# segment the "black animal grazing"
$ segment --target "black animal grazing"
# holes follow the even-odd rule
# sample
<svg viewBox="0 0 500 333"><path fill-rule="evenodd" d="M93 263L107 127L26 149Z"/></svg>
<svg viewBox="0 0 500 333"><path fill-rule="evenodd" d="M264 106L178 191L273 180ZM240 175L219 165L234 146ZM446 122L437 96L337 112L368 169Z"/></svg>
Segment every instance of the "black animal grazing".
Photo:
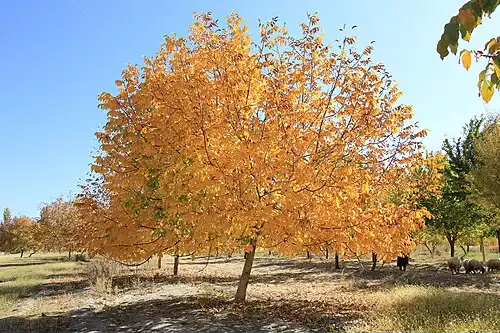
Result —
<svg viewBox="0 0 500 333"><path fill-rule="evenodd" d="M406 255L402 256L398 256L397 259L397 266L398 266L400 270L402 270L406 271L406 266L408 265L409 261L409 257Z"/></svg>

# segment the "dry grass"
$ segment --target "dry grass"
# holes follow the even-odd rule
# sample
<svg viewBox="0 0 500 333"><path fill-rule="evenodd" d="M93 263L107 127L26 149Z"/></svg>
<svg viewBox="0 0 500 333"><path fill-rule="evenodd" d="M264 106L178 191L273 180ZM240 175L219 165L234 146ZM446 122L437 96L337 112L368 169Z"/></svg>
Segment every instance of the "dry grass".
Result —
<svg viewBox="0 0 500 333"><path fill-rule="evenodd" d="M32 297L41 296L36 294L42 291L42 286L45 285L51 289L57 289L58 294L65 287L60 285L54 283L61 283L65 278L69 278L73 275L77 274L82 270L82 265L74 262L66 261L64 257L56 256L53 254L44 254L27 258L18 258L18 255L6 255L0 256L0 317L4 317L17 307L18 303L22 300ZM50 282L54 282L53 286Z"/></svg>
<svg viewBox="0 0 500 333"><path fill-rule="evenodd" d="M370 295L375 306L370 319L361 325L352 329L358 331L388 331L421 332L469 332L473 331L486 332L500 332L500 318L498 314L500 306L500 296L496 294L490 294L478 292L458 292L434 287L412 286L401 286L388 291L374 293Z"/></svg>

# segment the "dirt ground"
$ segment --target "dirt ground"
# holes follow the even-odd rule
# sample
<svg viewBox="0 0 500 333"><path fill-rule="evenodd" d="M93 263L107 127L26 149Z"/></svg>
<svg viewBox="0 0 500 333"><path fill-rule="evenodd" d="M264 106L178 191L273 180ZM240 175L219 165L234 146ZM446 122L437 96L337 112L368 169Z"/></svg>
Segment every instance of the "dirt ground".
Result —
<svg viewBox="0 0 500 333"><path fill-rule="evenodd" d="M360 330L365 322L376 315L374 311L378 295L398 286L433 286L473 295L489 294L498 298L500 307L500 280L498 274L475 275L451 275L441 262L411 262L407 272L398 271L393 262L373 271L368 270L369 265L366 261L364 270L356 260L349 261L341 271L333 269L332 260L275 257L262 254L255 259L245 304L237 304L232 302L243 263L243 258L215 258L181 259L179 277L171 276L173 260L167 257L163 258L163 269L157 270L155 260L140 269L121 268L113 280L113 292L96 292L96 286L91 284L85 274L62 274L52 276L32 295L27 295L0 320L0 332L64 332L91 333L118 332L122 333L137 332L316 332Z"/></svg>

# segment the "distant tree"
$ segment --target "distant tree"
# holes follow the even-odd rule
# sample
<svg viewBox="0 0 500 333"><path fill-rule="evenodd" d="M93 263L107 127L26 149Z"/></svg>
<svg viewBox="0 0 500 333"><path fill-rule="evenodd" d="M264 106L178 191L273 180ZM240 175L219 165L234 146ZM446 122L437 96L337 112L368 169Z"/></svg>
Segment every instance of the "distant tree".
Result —
<svg viewBox="0 0 500 333"><path fill-rule="evenodd" d="M11 213L9 208L5 208L3 214L3 219L1 224L0 222L0 251L7 252L11 251L12 249L13 236L12 231L12 218Z"/></svg>
<svg viewBox="0 0 500 333"><path fill-rule="evenodd" d="M484 223L484 213L482 209L469 199L470 192L468 179L467 177L471 171L478 163L477 156L475 149L475 143L481 133L481 126L484 120L475 118L463 127L463 136L450 142L447 138L443 144L443 149L446 153L447 165L443 170L444 178L443 176L444 183L441 198L433 197L425 201L424 205L428 208L433 216L433 218L428 220L427 224L441 231L448 241L450 248L450 254L453 258L455 254L455 246L458 239L468 233L477 228L479 224Z"/></svg>
<svg viewBox="0 0 500 333"><path fill-rule="evenodd" d="M21 259L25 251L32 250L36 249L38 244L37 238L39 234L39 230L36 221L30 218L23 216L18 217L14 217L12 220L12 229L13 239L11 247L11 251L16 252L20 252Z"/></svg>
<svg viewBox="0 0 500 333"><path fill-rule="evenodd" d="M500 0L469 0L459 10L458 14L452 17L449 22L444 27L444 31L437 45L437 51L442 59L449 55L450 50L455 55L458 49L459 34L462 40L469 41L473 30L481 24L483 17L490 17L500 3ZM478 50L472 51L464 49L460 52L460 57L463 65L467 70L471 67L472 53L477 60L481 58L487 60L486 66L484 70L480 72L478 81L479 93L482 97L484 101L489 102L495 91L500 89L500 36L492 38L486 42L483 50Z"/></svg>
<svg viewBox="0 0 500 333"><path fill-rule="evenodd" d="M418 245L422 245L428 250L430 255L433 256L436 252L438 246L444 242L444 238L441 232L437 229L433 227L427 226L429 227L424 228L416 233L415 233L413 238Z"/></svg>
<svg viewBox="0 0 500 333"><path fill-rule="evenodd" d="M11 213L9 208L5 208L3 214L3 223L7 223L6 224L10 223L12 218Z"/></svg>
<svg viewBox="0 0 500 333"><path fill-rule="evenodd" d="M63 251L67 251L70 258L71 256L71 252L77 249L78 223L78 213L76 208L71 201L65 201L61 197L52 202L44 204L41 209L39 223L41 230L41 242L40 246L48 250Z"/></svg>
<svg viewBox="0 0 500 333"><path fill-rule="evenodd" d="M500 253L500 116L495 116L487 122L481 136L476 145L477 157L479 161L472 170L469 178L470 182L473 200L480 205L486 210L496 215L490 219L490 226L495 232L498 243L498 250Z"/></svg>

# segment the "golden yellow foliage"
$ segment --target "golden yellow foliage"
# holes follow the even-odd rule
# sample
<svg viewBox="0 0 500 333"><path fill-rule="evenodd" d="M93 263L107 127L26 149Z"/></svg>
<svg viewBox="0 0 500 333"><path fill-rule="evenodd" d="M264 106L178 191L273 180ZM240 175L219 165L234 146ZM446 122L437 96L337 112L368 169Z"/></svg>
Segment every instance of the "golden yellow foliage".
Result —
<svg viewBox="0 0 500 333"><path fill-rule="evenodd" d="M220 27L209 14L198 14L187 38L167 37L156 56L145 59L143 67L128 66L117 84L118 94L102 93L98 99L108 114L108 121L103 131L96 134L102 148L92 167L97 177L86 185L80 204L93 247L114 257L135 260L160 252L178 250L184 253L217 249L230 251L237 247L248 247L252 238L259 246L293 252L306 247L320 247L325 241L334 244L339 253L378 251L384 257L397 256L411 242L408 235L422 226L426 210L418 207L419 193L433 190L439 174L434 171L435 157L423 158L421 139L426 133L411 123L412 107L396 104L401 93L390 79L383 65L370 61L371 46L358 53L354 37L347 37L335 47L322 43L318 17L311 14L299 37L292 36L274 20L260 25L260 40L253 42L241 17L234 13L227 18L227 27ZM426 169L426 181L417 180L411 170Z"/></svg>

